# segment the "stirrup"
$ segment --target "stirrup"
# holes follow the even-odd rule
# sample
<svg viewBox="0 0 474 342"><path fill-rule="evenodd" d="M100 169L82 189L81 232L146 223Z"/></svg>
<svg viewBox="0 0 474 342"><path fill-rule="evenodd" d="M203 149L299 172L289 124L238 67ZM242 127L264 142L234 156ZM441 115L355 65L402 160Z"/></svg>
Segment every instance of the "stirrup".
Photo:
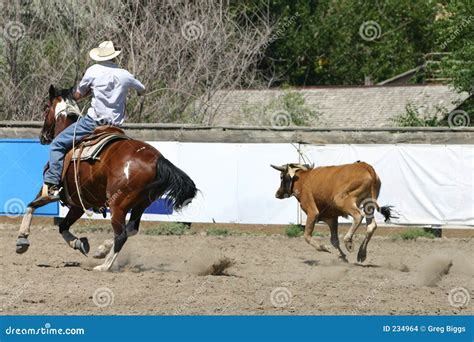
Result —
<svg viewBox="0 0 474 342"><path fill-rule="evenodd" d="M50 200L59 200L60 198L60 196L59 195L62 189L62 187L57 186L53 185L51 188L47 183L44 183L42 189L41 193L41 197L46 198Z"/></svg>

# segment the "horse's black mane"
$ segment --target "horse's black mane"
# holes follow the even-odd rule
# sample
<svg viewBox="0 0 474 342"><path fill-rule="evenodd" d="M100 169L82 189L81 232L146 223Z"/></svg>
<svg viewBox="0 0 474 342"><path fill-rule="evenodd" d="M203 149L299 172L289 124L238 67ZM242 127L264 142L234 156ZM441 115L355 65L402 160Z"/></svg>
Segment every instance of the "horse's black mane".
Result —
<svg viewBox="0 0 474 342"><path fill-rule="evenodd" d="M59 90L56 90L56 96L62 96L60 97L68 99L72 100L73 98L73 89L72 87L70 88L63 89Z"/></svg>

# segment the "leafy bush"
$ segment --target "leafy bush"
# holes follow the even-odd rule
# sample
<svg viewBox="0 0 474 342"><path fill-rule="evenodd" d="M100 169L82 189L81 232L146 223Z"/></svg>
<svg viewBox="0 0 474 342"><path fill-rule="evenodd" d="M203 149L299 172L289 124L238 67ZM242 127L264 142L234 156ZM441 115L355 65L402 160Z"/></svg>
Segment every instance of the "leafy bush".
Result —
<svg viewBox="0 0 474 342"><path fill-rule="evenodd" d="M392 119L396 123L401 127L428 127L445 126L443 118L447 115L447 110L441 107L435 107L435 114L431 116L420 113L420 109L410 102L406 107L406 112Z"/></svg>
<svg viewBox="0 0 474 342"><path fill-rule="evenodd" d="M319 114L305 104L305 99L301 92L293 91L286 91L272 100L266 105L244 105L242 109L243 114L250 120L254 121L257 120L256 124L260 125L281 127L292 126L310 126L317 122Z"/></svg>
<svg viewBox="0 0 474 342"><path fill-rule="evenodd" d="M305 105L305 100L302 94L298 92L286 92L276 100L274 104L277 108L280 107L284 111L289 113L291 120L291 124L297 126L306 126L310 125L313 121L317 120L318 114L314 111Z"/></svg>
<svg viewBox="0 0 474 342"><path fill-rule="evenodd" d="M143 234L148 235L182 235L186 234L189 230L189 226L183 223L175 222L167 222L165 223L161 223L156 227L151 228L143 229Z"/></svg>
<svg viewBox="0 0 474 342"><path fill-rule="evenodd" d="M211 228L207 230L207 235L210 236L226 236L230 235L230 233L227 229L223 228Z"/></svg>
<svg viewBox="0 0 474 342"><path fill-rule="evenodd" d="M474 29L472 11L472 3L461 1L450 1L438 7L438 19L433 22L436 41L436 45L440 47L436 51L441 51L446 53L441 61L441 69L443 74L456 89L460 91L467 91L472 95L474 91L473 85L474 71L474 63L472 63L474 56L474 48L472 41L474 34Z"/></svg>
<svg viewBox="0 0 474 342"><path fill-rule="evenodd" d="M422 237L433 239L436 237L433 233L426 231L421 228L412 228L404 231L395 237L395 238L399 238L403 240L413 240Z"/></svg>
<svg viewBox="0 0 474 342"><path fill-rule="evenodd" d="M303 235L303 229L300 225L292 224L285 229L285 232L288 237L299 237Z"/></svg>

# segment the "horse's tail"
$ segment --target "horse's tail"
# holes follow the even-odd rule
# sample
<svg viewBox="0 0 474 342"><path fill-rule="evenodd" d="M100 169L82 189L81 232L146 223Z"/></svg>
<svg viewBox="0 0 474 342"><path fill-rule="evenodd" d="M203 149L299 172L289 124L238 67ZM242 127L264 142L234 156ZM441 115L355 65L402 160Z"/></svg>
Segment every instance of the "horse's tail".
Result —
<svg viewBox="0 0 474 342"><path fill-rule="evenodd" d="M187 174L177 167L164 157L160 156L157 162L157 172L156 179L153 183L149 185L150 192L150 196L154 199L165 194L165 196L175 210L178 210L189 204L196 195L197 191L195 184Z"/></svg>

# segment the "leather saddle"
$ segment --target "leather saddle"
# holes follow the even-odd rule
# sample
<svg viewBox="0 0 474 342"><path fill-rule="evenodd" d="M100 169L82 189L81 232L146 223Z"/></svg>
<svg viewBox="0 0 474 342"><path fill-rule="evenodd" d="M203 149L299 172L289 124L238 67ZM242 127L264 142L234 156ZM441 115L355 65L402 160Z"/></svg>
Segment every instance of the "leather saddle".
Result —
<svg viewBox="0 0 474 342"><path fill-rule="evenodd" d="M91 135L85 137L75 144L74 152L71 148L65 155L61 180L63 181L67 172L68 168L72 161L99 160L100 158L100 154L104 148L106 146L110 143L117 140L130 140L131 138L127 136L123 130L114 126L98 126Z"/></svg>

